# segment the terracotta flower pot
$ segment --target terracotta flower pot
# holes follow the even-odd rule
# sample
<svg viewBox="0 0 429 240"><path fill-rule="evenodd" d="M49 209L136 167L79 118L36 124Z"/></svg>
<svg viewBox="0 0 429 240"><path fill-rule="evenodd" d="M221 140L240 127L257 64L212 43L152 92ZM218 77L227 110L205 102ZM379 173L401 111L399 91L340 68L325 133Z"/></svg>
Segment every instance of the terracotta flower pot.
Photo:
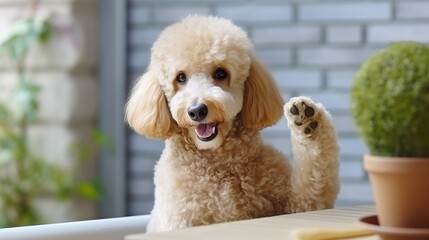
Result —
<svg viewBox="0 0 429 240"><path fill-rule="evenodd" d="M364 167L369 174L375 198L375 202L379 220L382 226L409 228L429 228L429 158L384 157L376 156L364 155Z"/></svg>

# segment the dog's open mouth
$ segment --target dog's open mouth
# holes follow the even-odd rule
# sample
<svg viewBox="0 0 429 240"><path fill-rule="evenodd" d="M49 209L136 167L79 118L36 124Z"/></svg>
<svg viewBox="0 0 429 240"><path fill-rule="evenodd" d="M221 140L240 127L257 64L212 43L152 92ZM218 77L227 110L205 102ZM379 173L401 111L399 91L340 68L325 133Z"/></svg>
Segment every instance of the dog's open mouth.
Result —
<svg viewBox="0 0 429 240"><path fill-rule="evenodd" d="M200 124L196 127L195 131L197 135L198 138L202 141L210 141L214 139L217 136L218 132L218 124L214 123L206 123L204 124Z"/></svg>

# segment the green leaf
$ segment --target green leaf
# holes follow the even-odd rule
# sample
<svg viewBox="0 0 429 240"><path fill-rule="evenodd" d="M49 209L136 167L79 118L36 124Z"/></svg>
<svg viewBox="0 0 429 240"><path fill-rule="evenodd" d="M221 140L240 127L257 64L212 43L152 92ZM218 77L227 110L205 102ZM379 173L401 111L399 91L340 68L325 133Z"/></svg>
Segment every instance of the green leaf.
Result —
<svg viewBox="0 0 429 240"><path fill-rule="evenodd" d="M38 94L40 90L39 86L31 82L26 75L21 77L20 83L16 88L13 96L25 117L29 119L35 119L38 109L39 109Z"/></svg>
<svg viewBox="0 0 429 240"><path fill-rule="evenodd" d="M0 38L0 49L7 50L12 59L19 59L25 55L26 55L31 45L37 42L44 43L49 39L50 33L50 26L48 20L45 18L35 17L31 17L31 18L20 20L13 24L9 31L4 35Z"/></svg>
<svg viewBox="0 0 429 240"><path fill-rule="evenodd" d="M95 181L85 181L87 182L82 182L77 184L76 189L77 193L82 197L89 200L94 200L92 201L98 200L101 196L101 186L99 182Z"/></svg>
<svg viewBox="0 0 429 240"><path fill-rule="evenodd" d="M114 151L114 144L111 138L108 137L101 129L97 128L96 128L92 130L91 134L92 138L99 148L100 147L106 147L110 154L112 154Z"/></svg>
<svg viewBox="0 0 429 240"><path fill-rule="evenodd" d="M9 146L7 145L8 143L4 141L0 141L0 167L4 164L6 164L10 162L13 158L14 155Z"/></svg>
<svg viewBox="0 0 429 240"><path fill-rule="evenodd" d="M0 102L0 122L3 122L9 118L11 113L10 109L6 106L6 104Z"/></svg>
<svg viewBox="0 0 429 240"><path fill-rule="evenodd" d="M35 35L36 35L39 42L44 43L48 40L50 36L51 30L49 23L46 18L35 18L33 22L33 28Z"/></svg>

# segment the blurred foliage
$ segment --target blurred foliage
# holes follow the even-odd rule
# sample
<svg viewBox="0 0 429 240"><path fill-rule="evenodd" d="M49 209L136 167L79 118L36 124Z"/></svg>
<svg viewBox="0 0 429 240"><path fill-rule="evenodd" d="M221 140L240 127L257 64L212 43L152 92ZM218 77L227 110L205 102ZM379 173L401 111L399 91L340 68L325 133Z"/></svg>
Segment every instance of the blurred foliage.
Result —
<svg viewBox="0 0 429 240"><path fill-rule="evenodd" d="M20 226L43 223L34 201L42 196L56 196L59 200L64 200L79 197L92 201L98 200L102 192L100 181L96 178L82 180L79 174L86 162L95 157L99 148L108 145L109 141L99 130L93 130L91 141L78 143L70 147L71 154L75 160L70 167L60 166L53 161L49 161L38 156L32 151L29 145L28 132L29 125L36 119L39 108L38 94L41 88L31 80L31 72L26 64L26 58L28 53L35 44L42 44L48 41L52 31L52 27L47 19L33 16L18 21L12 26L4 37L0 39L0 50L9 56L18 76L16 86L13 92L0 103L0 227Z"/></svg>
<svg viewBox="0 0 429 240"><path fill-rule="evenodd" d="M400 42L391 45L377 53L366 61L360 68L355 77L351 91L352 105L352 114L357 126L359 133L368 146L371 154L385 156L425 157L429 156L429 116L428 112L429 100L429 46L424 44L412 42Z"/></svg>

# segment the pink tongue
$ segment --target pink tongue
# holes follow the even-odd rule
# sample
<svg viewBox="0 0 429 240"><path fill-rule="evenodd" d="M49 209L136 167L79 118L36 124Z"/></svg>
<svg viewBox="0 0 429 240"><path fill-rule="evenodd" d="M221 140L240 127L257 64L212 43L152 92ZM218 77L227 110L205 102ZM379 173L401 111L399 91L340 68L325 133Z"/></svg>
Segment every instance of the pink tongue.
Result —
<svg viewBox="0 0 429 240"><path fill-rule="evenodd" d="M214 134L215 130L215 126L208 124L201 124L197 126L196 131L199 137L204 138L205 138L209 137Z"/></svg>

